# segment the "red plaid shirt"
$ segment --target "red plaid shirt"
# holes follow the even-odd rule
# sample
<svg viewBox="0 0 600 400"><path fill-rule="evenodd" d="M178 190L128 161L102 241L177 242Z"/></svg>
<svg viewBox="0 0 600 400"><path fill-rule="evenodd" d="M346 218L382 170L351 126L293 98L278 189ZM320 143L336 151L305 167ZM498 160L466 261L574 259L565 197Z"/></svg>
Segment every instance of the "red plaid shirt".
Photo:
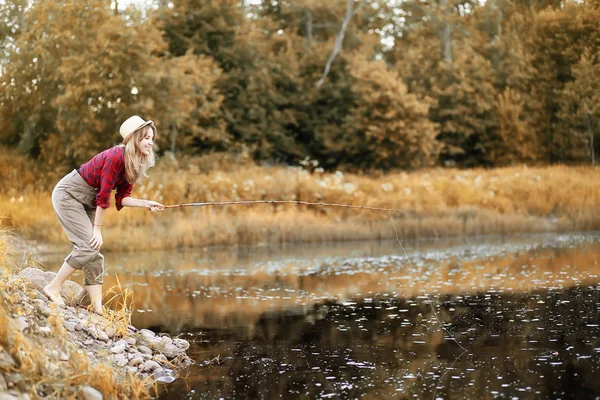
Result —
<svg viewBox="0 0 600 400"><path fill-rule="evenodd" d="M130 195L134 186L128 182L126 177L124 159L124 148L121 146L115 146L100 153L95 156L89 161L81 166L78 171L84 180L92 187L99 189L93 205L105 208L110 208L110 194L113 189L116 189L115 199L117 211L123 209L122 200Z"/></svg>

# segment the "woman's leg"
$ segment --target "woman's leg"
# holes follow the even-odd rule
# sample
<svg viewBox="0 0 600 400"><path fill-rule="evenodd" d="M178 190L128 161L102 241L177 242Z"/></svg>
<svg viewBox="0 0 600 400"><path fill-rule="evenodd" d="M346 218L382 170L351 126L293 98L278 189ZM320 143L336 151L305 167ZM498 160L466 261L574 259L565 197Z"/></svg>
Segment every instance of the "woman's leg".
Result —
<svg viewBox="0 0 600 400"><path fill-rule="evenodd" d="M64 262L59 270L51 282L46 285L43 289L44 294L49 297L51 301L61 306L65 304L61 296L61 287L64 282L68 279L75 270L75 269L65 262Z"/></svg>
<svg viewBox="0 0 600 400"><path fill-rule="evenodd" d="M97 284L95 285L84 285L87 291L90 298L91 304L94 312L101 315L103 314L102 303L102 284Z"/></svg>

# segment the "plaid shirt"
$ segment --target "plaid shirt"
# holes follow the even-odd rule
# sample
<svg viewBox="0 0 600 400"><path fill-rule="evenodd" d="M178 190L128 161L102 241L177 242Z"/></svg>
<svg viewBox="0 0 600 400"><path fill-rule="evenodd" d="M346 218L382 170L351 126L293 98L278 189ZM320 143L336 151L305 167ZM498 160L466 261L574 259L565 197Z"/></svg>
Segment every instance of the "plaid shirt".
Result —
<svg viewBox="0 0 600 400"><path fill-rule="evenodd" d="M130 195L134 186L128 182L126 177L124 159L124 148L121 146L115 146L100 153L95 156L89 161L81 166L78 171L84 180L92 187L99 189L93 205L105 208L110 208L110 194L113 189L117 189L115 197L117 211L123 209L122 200Z"/></svg>

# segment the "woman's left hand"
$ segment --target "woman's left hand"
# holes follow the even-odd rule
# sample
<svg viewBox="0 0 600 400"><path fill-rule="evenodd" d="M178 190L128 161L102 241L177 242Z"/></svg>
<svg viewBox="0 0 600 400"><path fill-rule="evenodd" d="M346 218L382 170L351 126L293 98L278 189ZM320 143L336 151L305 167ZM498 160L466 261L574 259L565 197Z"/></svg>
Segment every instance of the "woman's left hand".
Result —
<svg viewBox="0 0 600 400"><path fill-rule="evenodd" d="M165 206L160 203L154 201L148 200L146 200L146 208L151 211L154 212L161 211L165 209Z"/></svg>

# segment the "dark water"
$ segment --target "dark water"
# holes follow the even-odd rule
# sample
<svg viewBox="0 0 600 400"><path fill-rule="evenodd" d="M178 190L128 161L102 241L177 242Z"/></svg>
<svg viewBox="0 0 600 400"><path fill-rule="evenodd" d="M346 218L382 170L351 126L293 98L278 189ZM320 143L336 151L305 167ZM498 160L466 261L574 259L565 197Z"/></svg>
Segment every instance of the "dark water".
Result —
<svg viewBox="0 0 600 400"><path fill-rule="evenodd" d="M400 398L453 399L494 398L540 398L583 399L600 397L600 264L600 234L594 233L484 239L478 241L406 243L410 264L396 242L372 244L358 243L336 247L226 253L183 252L142 255L107 255L107 286L118 272L121 283L136 291L134 325L178 335L193 342L188 354L196 361L179 380L160 389L160 399L197 398Z"/></svg>

